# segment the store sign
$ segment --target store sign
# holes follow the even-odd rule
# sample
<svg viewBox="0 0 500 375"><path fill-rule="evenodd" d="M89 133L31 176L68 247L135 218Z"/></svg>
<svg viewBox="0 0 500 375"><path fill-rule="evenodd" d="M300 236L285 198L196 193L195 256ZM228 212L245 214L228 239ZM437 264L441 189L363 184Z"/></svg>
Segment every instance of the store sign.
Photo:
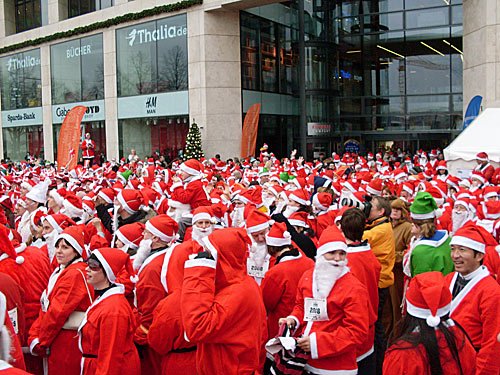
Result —
<svg viewBox="0 0 500 375"><path fill-rule="evenodd" d="M28 54L25 54L21 59L16 56L11 57L7 60L6 65L7 71L12 72L21 69L30 68L41 65L40 64L40 57L36 56L32 56Z"/></svg>
<svg viewBox="0 0 500 375"><path fill-rule="evenodd" d="M120 119L141 118L180 115L184 115L189 113L188 96L188 91L177 91L179 92L162 93L129 97L118 98L118 118Z"/></svg>
<svg viewBox="0 0 500 375"><path fill-rule="evenodd" d="M146 28L134 28L131 30L126 38L128 41L129 46L138 45L145 43L149 43L167 39L171 39L183 36L187 36L187 29L186 25L176 26L170 26L166 24L160 26L154 30L150 30Z"/></svg>
<svg viewBox="0 0 500 375"><path fill-rule="evenodd" d="M34 107L32 108L27 108L14 110L2 111L2 128L12 127L25 126L42 125L43 122L42 107Z"/></svg>
<svg viewBox="0 0 500 375"><path fill-rule="evenodd" d="M52 105L52 120L54 124L62 123L67 113L74 107L80 105L86 106L87 110L83 118L82 122L100 121L104 121L105 117L104 100L97 100L95 101L83 102L66 104L56 105Z"/></svg>
<svg viewBox="0 0 500 375"><path fill-rule="evenodd" d="M308 123L307 126L307 135L310 136L322 136L329 135L331 130L331 124L315 123Z"/></svg>
<svg viewBox="0 0 500 375"><path fill-rule="evenodd" d="M86 44L88 45L83 45L79 47L71 47L66 50L66 58L69 59L82 56L87 55L92 53L92 49L90 44Z"/></svg>

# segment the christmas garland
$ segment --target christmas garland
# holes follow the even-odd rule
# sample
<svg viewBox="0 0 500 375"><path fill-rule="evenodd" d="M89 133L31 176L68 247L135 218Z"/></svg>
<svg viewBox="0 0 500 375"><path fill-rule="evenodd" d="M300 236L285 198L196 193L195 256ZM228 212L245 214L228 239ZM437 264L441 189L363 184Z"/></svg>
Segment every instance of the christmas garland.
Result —
<svg viewBox="0 0 500 375"><path fill-rule="evenodd" d="M47 36L25 41L0 48L0 54L4 54L10 52L27 47L34 46L60 39L87 33L131 21L166 13L174 12L189 8L193 6L202 4L204 0L183 0L176 3L158 6L134 13L129 13L102 21L93 23L86 26L78 27L68 31L58 32Z"/></svg>

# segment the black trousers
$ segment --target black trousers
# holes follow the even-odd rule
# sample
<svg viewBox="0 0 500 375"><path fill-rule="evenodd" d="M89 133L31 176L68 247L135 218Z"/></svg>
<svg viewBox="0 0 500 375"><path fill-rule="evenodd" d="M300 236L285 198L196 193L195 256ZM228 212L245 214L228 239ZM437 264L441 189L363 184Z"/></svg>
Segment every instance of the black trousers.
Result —
<svg viewBox="0 0 500 375"><path fill-rule="evenodd" d="M376 375L382 375L382 370L385 352L387 345L387 340L385 336L385 330L383 325L382 320L383 309L389 295L389 288L378 288L379 295L378 316L375 326L375 336L374 345L376 368Z"/></svg>
<svg viewBox="0 0 500 375"><path fill-rule="evenodd" d="M357 363L358 367L358 375L375 375L376 373L376 361L375 352Z"/></svg>

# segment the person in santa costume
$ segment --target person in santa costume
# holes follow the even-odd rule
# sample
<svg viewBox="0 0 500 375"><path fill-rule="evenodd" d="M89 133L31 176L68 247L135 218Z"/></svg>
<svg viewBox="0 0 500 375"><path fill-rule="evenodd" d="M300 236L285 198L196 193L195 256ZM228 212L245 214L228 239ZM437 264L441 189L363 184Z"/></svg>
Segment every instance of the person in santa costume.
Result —
<svg viewBox="0 0 500 375"><path fill-rule="evenodd" d="M266 243L266 236L269 231L271 219L268 215L255 209L250 209L245 221L247 232L252 241L247 260L247 271L248 275L254 278L256 282L260 285L266 273L270 267L270 256L268 253Z"/></svg>
<svg viewBox="0 0 500 375"><path fill-rule="evenodd" d="M265 309L259 288L253 279L247 275L245 261L248 248L252 242L243 228L228 228L215 231L203 240L204 250L185 263L181 300L181 314L187 340L197 346L196 364L198 375L228 374L251 375L263 367L264 358L262 350L267 334Z"/></svg>
<svg viewBox="0 0 500 375"><path fill-rule="evenodd" d="M37 210L42 210L46 212L44 205L46 203L48 187L50 183L49 179L39 183L32 188L26 195L26 210L20 219L17 229L20 234L22 238L22 242L28 243L32 240L31 225L31 218L35 215Z"/></svg>
<svg viewBox="0 0 500 375"><path fill-rule="evenodd" d="M86 264L83 260L85 253L84 235L81 226L72 226L65 229L58 237L56 241L56 251L55 256L60 266L50 276L47 288L43 293L41 299L41 309L38 317L30 329L28 342L31 353L43 357L48 374L80 374L81 353L78 347L76 332L84 316L86 310L93 301L93 288L87 284L85 273Z"/></svg>
<svg viewBox="0 0 500 375"><path fill-rule="evenodd" d="M346 240L347 248L347 260L352 273L366 288L368 293L370 305L369 318L369 333L362 345L358 347L358 353L357 357L358 367L358 374L375 374L375 368L374 344L375 332L375 323L378 317L378 281L380 277L381 266L377 259L373 253L368 242L362 240L366 218L363 212L356 208L350 208L343 213L340 223L340 228ZM330 231L328 227L325 231Z"/></svg>
<svg viewBox="0 0 500 375"><path fill-rule="evenodd" d="M79 339L79 346L82 353L82 375L94 374L140 375L140 361L133 339L136 324L133 312L124 295L125 287L121 284L116 283L116 277L123 268L131 269L130 257L119 249L111 248L101 248L93 251L87 262L87 279L89 284L93 286L96 298L87 310L84 318L78 329Z"/></svg>
<svg viewBox="0 0 500 375"><path fill-rule="evenodd" d="M76 224L72 219L67 216L63 214L53 214L42 217L42 234L45 241L45 245L41 248L47 256L48 259L53 269L54 269L58 266L57 261L55 257L55 245L58 235L62 233L64 229L68 227Z"/></svg>
<svg viewBox="0 0 500 375"><path fill-rule="evenodd" d="M87 168L91 167L93 163L95 155L95 143L91 138L91 137L90 133L86 133L85 138L82 142L80 147L82 151L82 157L84 161L84 167Z"/></svg>
<svg viewBox="0 0 500 375"><path fill-rule="evenodd" d="M480 152L476 155L476 159L477 165L474 169L474 171L478 171L479 172L483 175L486 181L491 182L491 180L495 171L495 167L489 163L489 158L487 153L485 152Z"/></svg>
<svg viewBox="0 0 500 375"><path fill-rule="evenodd" d="M297 292L297 287L300 279L305 271L314 267L314 262L302 254L297 248L293 246L290 234L287 230L285 223L274 223L265 238L268 253L275 260L273 266L266 274L261 284L262 295L268 318L268 339L275 337L279 329L279 318L289 315L295 306L295 299Z"/></svg>
<svg viewBox="0 0 500 375"><path fill-rule="evenodd" d="M135 342L140 348L142 373L149 374L161 374L161 356L148 346L147 336L153 317L153 312L160 301L167 296L170 285L168 281L180 284L181 280L167 279L169 267L169 261L176 244L178 225L174 220L167 215L159 215L150 219L145 225L144 238L140 243L133 265L137 272L136 295L136 304L138 315L138 325L134 337Z"/></svg>
<svg viewBox="0 0 500 375"><path fill-rule="evenodd" d="M461 328L457 327L454 321L449 319L452 296L441 272L434 271L417 275L410 282L406 297L406 309L407 313L394 335L391 346L386 352L383 370L385 375L395 375L406 374L410 375L455 374L472 375L477 373L475 364L476 352Z"/></svg>
<svg viewBox="0 0 500 375"><path fill-rule="evenodd" d="M0 375L19 375L30 374L25 371L21 369L13 367L8 361L11 360L12 342L12 337L7 327L10 322L7 307L7 303L6 298L3 293L0 292Z"/></svg>
<svg viewBox="0 0 500 375"><path fill-rule="evenodd" d="M410 207L410 213L412 220L412 232L415 237L414 241L410 244L410 250L408 254L409 264L406 261L406 274L412 277L424 272L438 271L445 275L453 271L453 264L450 255L450 241L451 239L446 230L436 230L435 220L438 207L435 200L429 192L418 192L413 203Z"/></svg>
<svg viewBox="0 0 500 375"><path fill-rule="evenodd" d="M478 229L473 223L469 223L457 231L451 241L451 255L456 271L446 276L446 280L453 297L451 304L451 318L461 325L470 338L477 352L476 365L476 374L500 374L500 344L495 338L500 329L500 285L491 277L487 268L482 264L485 254L485 245Z"/></svg>
<svg viewBox="0 0 500 375"><path fill-rule="evenodd" d="M200 206L210 206L211 203L207 194L204 189L201 179L203 178L203 167L201 163L195 159L189 159L180 165L179 176L173 177L173 184L170 189L172 199L183 204L189 204L192 210Z"/></svg>
<svg viewBox="0 0 500 375"><path fill-rule="evenodd" d="M295 306L291 314L286 318L280 319L280 324L286 324L292 329L296 329L297 344L301 349L309 353L311 357L304 368L310 374L356 374L358 349L365 341L369 331L369 297L366 289L362 284L349 270L347 266L347 247L343 234L333 226L324 232L320 239L315 266L304 273L299 283Z"/></svg>

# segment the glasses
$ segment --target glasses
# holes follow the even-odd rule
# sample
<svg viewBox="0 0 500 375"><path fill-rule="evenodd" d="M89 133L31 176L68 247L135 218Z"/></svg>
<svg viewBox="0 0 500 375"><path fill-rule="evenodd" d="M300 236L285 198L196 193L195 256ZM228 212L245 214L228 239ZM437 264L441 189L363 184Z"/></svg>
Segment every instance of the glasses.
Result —
<svg viewBox="0 0 500 375"><path fill-rule="evenodd" d="M86 262L90 270L95 271L99 271L101 268L101 266L99 262L93 259L90 259Z"/></svg>

